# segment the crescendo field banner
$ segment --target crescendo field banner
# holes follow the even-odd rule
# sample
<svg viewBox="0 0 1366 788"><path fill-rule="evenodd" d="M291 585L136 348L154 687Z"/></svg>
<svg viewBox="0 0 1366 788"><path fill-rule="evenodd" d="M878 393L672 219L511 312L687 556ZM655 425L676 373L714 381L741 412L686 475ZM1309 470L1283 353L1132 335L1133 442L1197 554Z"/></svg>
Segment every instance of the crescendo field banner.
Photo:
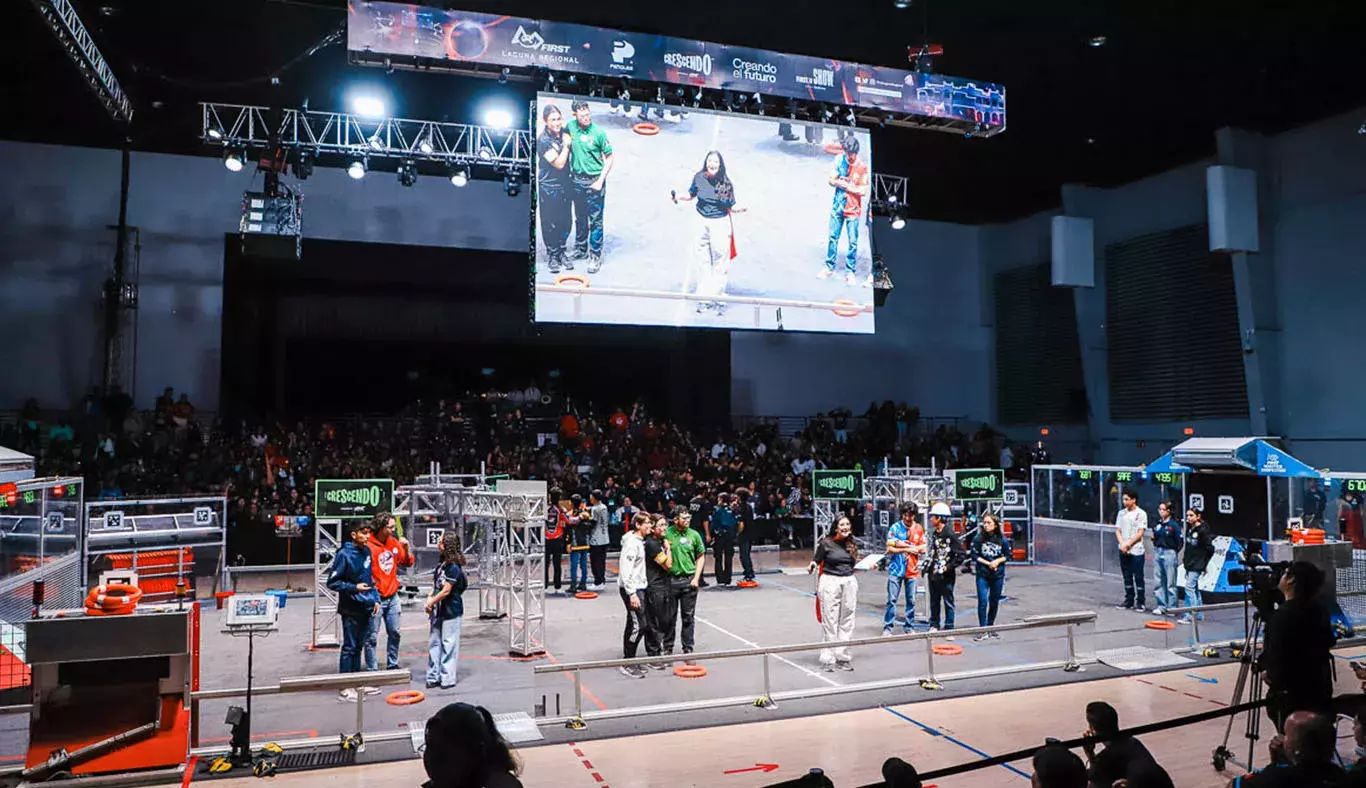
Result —
<svg viewBox="0 0 1366 788"><path fill-rule="evenodd" d="M386 2L352 2L349 7L348 49L353 52L512 67L543 67L552 70L728 90L831 103L981 123L995 129L1005 125L1005 89L999 84L933 74L670 37L625 32L590 26Z"/></svg>

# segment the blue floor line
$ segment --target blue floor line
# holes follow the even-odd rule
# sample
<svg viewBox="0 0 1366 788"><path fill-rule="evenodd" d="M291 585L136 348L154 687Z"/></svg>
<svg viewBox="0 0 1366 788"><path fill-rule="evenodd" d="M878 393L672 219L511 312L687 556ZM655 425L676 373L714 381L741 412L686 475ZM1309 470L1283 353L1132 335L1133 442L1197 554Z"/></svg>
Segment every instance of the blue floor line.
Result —
<svg viewBox="0 0 1366 788"><path fill-rule="evenodd" d="M992 757L992 756L958 739L922 723L890 707L882 707L888 712L907 722L916 726L932 736L940 737L984 759ZM1031 778L1029 774L1009 764L1000 764L1000 766L1027 780Z"/></svg>
<svg viewBox="0 0 1366 788"><path fill-rule="evenodd" d="M1020 665L1030 664L1032 661L1020 657L1011 650L1000 645L992 647L991 653L1002 657L1007 661ZM812 598L817 597L814 593L779 583L772 583L771 585ZM881 624L884 619L884 614L863 608L857 611L873 617ZM979 649L980 645L965 637L964 648ZM975 615L977 610L974 604L971 612Z"/></svg>

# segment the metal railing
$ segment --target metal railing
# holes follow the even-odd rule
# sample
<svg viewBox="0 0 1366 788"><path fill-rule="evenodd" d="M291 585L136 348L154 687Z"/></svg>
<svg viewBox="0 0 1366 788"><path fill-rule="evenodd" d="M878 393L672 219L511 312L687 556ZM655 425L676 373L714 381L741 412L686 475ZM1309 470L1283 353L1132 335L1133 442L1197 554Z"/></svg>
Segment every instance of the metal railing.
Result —
<svg viewBox="0 0 1366 788"><path fill-rule="evenodd" d="M861 638L835 643L819 642L652 657L588 661L537 666L533 668L533 675L565 673L570 675L574 686L573 713L569 715L534 716L539 725L563 724L575 729L583 727L591 720L604 720L732 706L774 707L781 700L793 700L915 685L936 690L943 681L1061 668L1070 673L1096 660L1092 657L1079 657L1076 644L1076 626L1095 622L1098 616L1093 610L1032 617L1019 623L882 637ZM675 662L703 663L703 662L762 656L762 671L756 683L760 693L753 694L585 712L582 673L587 671ZM833 686L781 691L772 690L771 660L781 655L825 650L834 647L890 647L918 641L925 643L927 669L923 674ZM1066 659L1054 660L944 673L936 672L934 647L938 641L990 632L1012 632L1057 627L1066 628Z"/></svg>
<svg viewBox="0 0 1366 788"><path fill-rule="evenodd" d="M1192 650L1225 642L1226 638L1208 642L1202 641L1200 633L1201 617L1204 613L1244 609L1244 601L1228 602L1169 608L1165 609L1167 615L1181 615L1190 616L1190 623L1192 627L1192 643L1188 648ZM1366 597L1366 590L1338 591L1334 598ZM1247 638L1246 623L1241 637Z"/></svg>

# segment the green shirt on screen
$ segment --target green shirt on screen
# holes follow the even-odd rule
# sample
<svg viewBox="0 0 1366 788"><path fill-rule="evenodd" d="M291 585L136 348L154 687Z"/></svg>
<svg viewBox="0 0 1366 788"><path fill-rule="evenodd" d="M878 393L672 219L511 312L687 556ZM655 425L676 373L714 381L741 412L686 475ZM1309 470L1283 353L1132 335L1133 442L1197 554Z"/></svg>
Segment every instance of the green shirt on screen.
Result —
<svg viewBox="0 0 1366 788"><path fill-rule="evenodd" d="M697 560L705 554L705 547L701 535L696 531L690 528L685 531L681 531L673 525L666 531L666 538L670 544L672 556L672 564L671 575L675 577L684 577L694 575L697 565Z"/></svg>
<svg viewBox="0 0 1366 788"><path fill-rule="evenodd" d="M605 132L595 123L590 123L586 129L576 121L572 121L566 129L572 134L572 142L570 164L572 173L577 176L598 177L603 171L605 157L612 154L612 146Z"/></svg>

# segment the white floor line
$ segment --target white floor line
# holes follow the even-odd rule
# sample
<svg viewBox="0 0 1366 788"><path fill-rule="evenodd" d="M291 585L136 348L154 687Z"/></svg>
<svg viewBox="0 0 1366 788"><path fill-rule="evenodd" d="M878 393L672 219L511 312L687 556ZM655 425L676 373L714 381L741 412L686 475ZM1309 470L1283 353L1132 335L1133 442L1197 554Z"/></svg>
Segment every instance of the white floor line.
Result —
<svg viewBox="0 0 1366 788"><path fill-rule="evenodd" d="M832 686L843 686L840 682L820 673L813 671L788 659L784 656L774 654L773 658L787 664L811 677L819 679ZM695 621L706 625L742 643L751 648L757 649L764 648L756 643L746 639L700 617L695 617Z"/></svg>

